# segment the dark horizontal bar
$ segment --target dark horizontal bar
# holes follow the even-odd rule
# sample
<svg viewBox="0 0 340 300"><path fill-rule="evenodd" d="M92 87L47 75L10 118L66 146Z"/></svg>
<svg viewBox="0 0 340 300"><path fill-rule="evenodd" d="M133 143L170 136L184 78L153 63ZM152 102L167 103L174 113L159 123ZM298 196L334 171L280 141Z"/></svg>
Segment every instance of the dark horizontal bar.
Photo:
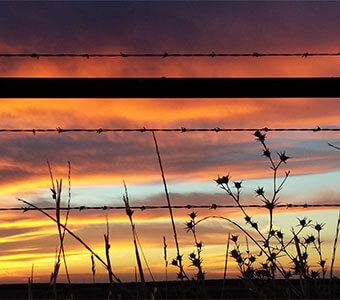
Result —
<svg viewBox="0 0 340 300"><path fill-rule="evenodd" d="M317 78L312 78L0 78L0 98L283 98L340 97L340 78Z"/></svg>

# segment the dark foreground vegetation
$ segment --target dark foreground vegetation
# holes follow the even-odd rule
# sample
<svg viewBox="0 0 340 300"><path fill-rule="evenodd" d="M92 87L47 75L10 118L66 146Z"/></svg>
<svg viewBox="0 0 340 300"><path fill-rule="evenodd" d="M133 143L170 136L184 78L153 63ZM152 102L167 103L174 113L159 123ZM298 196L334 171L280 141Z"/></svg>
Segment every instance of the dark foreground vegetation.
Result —
<svg viewBox="0 0 340 300"><path fill-rule="evenodd" d="M240 279L227 279L224 285L222 280L205 280L204 286L195 281L146 282L147 299L298 299L293 295L289 295L289 291L293 289L299 290L299 280L290 280L291 287L287 288L287 283L284 279L272 281L257 280L251 281ZM111 289L109 284L104 283L88 284L72 284L71 289L72 296L74 300L87 299L108 299L108 295L112 294L112 299L143 299L141 284L131 283L125 283L120 287L116 286ZM305 299L340 299L340 280L336 279L331 280L311 281L306 284L306 291L307 295ZM27 284L8 284L4 285L0 285L0 299L29 299L29 294ZM41 283L32 284L32 299L51 299L53 294L49 284ZM58 299L70 299L70 286L67 284L56 284Z"/></svg>
<svg viewBox="0 0 340 300"><path fill-rule="evenodd" d="M323 229L325 224L305 217L298 218L296 224L292 224L290 232L282 232L275 224L275 213L280 204L280 193L291 171L282 171L290 157L283 151L273 153L268 147L265 133L257 130L254 135L261 146L261 154L267 161L271 170L273 185L269 189L259 186L254 192L254 197L268 213L268 229L261 229L255 216L250 215L243 204L243 181L232 181L229 174L215 179L217 186L230 198L240 210L244 218L243 222L237 222L222 215L212 215L200 218L198 213L193 211L188 215L189 219L185 223L186 231L193 241L193 251L187 256L183 256L177 236L177 231L157 140L153 132L155 148L160 168L176 249L176 257L169 259L167 255L167 239L163 237L164 266L165 278L169 272L176 272L178 281L146 282L144 273L147 269L153 279L152 273L144 255L140 244L125 182L123 199L126 214L130 223L136 259L135 277L137 282L123 283L111 265L109 223L107 218L107 231L104 235L105 249L105 257L101 257L83 240L68 228L71 195L70 186L70 163L68 176L69 188L67 210L64 223L61 218L61 200L62 180L53 180L52 170L48 162L52 186L52 197L56 204L55 217L31 203L22 199L18 200L29 207L37 210L57 224L60 243L49 284L33 284L33 269L27 285L0 285L0 299L68 299L72 300L83 299L248 299L340 299L339 281L334 274L336 262L336 253L340 228L340 213L337 221L331 257L325 257L323 238ZM223 280L207 280L202 250L205 245L199 238L198 229L202 223L212 219L217 219L238 229L239 235L228 235L225 259ZM67 233L86 248L91 256L93 284L73 284L69 276L64 248L64 238ZM96 267L98 263L104 266L108 273L109 284L96 284ZM236 262L239 272L239 279L226 279L229 258ZM59 284L57 281L61 264L64 264L68 284ZM195 269L194 278L187 274L184 262L187 258ZM245 237L245 245L240 244ZM330 145L338 150L340 148ZM255 250L249 246L255 246Z"/></svg>

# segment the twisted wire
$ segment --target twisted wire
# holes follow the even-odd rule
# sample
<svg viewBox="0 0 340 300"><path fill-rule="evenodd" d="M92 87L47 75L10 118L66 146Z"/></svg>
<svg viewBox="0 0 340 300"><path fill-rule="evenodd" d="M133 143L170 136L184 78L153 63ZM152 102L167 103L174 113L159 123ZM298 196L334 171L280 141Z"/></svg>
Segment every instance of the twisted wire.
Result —
<svg viewBox="0 0 340 300"><path fill-rule="evenodd" d="M13 129L5 128L0 128L0 133L34 133L32 134L41 133L51 133L53 132L61 134L62 133L75 132L96 133L100 134L110 132L174 132L186 133L195 132L253 132L257 131L270 132L322 132L339 132L340 128L322 128L318 126L314 128L270 128L266 127L262 128L222 128L218 127L212 128L188 128L184 127L176 128L144 128L146 127L138 128L63 128L59 127L55 128L45 128L29 129L11 128Z"/></svg>
<svg viewBox="0 0 340 300"><path fill-rule="evenodd" d="M7 58L20 57L27 58L31 58L38 59L42 57L51 58L49 57L64 58L87 58L85 59L94 58L118 58L141 57L158 58L181 57L207 57L211 58L224 57L252 57L256 58L265 57L303 57L301 58L313 57L340 56L340 52L307 52L285 53L264 53L260 52L238 53L217 53L213 51L208 53L170 53L166 52L158 53L126 53L122 52L116 53L0 53L0 57Z"/></svg>
<svg viewBox="0 0 340 300"><path fill-rule="evenodd" d="M235 205L221 205L212 203L214 204L194 205L190 204L182 205L172 205L171 207L174 209L217 209L222 208L227 209L238 208L241 206ZM60 207L60 210L77 210L81 211L88 210L124 210L127 208L124 206L73 206L69 208L67 207ZM322 204L296 204L289 203L285 204L279 204L275 207L280 208L306 208L313 208L326 207L333 208L340 207L340 203ZM164 209L168 209L168 205L162 205L158 206L152 205L142 205L138 206L130 206L131 209L135 209L143 211L145 210ZM1 207L0 211L24 211L22 212L38 210L32 207ZM250 205L241 205L242 208L266 208L266 205ZM55 207L42 207L41 210L45 210L47 211L51 210L55 210Z"/></svg>

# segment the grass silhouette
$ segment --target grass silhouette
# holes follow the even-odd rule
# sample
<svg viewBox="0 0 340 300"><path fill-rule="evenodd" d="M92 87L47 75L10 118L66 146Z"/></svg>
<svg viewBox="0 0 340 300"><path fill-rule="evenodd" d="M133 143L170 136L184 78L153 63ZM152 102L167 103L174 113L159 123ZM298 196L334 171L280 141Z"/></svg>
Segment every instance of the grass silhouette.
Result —
<svg viewBox="0 0 340 300"><path fill-rule="evenodd" d="M57 299L61 297L57 292L57 280L61 264L64 264L69 287L68 299L76 299L67 266L64 248L64 238L67 233L85 247L91 255L93 285L98 286L95 282L96 266L95 259L99 261L108 272L109 286L106 299L125 298L137 299L178 298L188 299L195 298L232 298L241 298L236 294L230 295L230 285L227 279L228 258L234 259L238 267L243 296L256 299L312 299L339 297L338 286L338 281L334 273L335 260L340 228L340 213L337 221L330 265L324 255L322 235L324 224L313 221L305 217L299 218L295 227L291 228L290 234L283 232L275 226L275 213L280 203L279 196L291 172L281 170L291 158L283 151L272 152L268 145L266 134L257 130L254 135L262 147L262 154L267 161L272 172L272 188L270 192L260 185L254 192L254 197L263 203L268 213L268 226L266 231L261 229L255 217L250 215L242 204L242 191L245 184L242 180L232 182L229 174L219 177L215 181L218 187L224 191L234 202L243 215L244 220L242 224L222 215L211 215L198 219L198 213L194 211L189 214L189 219L185 224L187 232L192 234L195 249L188 256L190 263L189 267L197 269L193 278L189 278L185 269L178 239L176 227L159 147L155 133L153 133L153 140L162 178L177 254L170 264L178 270L177 276L179 283L176 293L170 289L174 284L168 281L168 267L167 238L163 235L163 252L166 282L155 282L139 241L132 215L133 211L130 206L127 188L124 181L125 192L123 198L126 213L130 222L137 265L140 281L135 292L120 280L118 276L113 272L110 259L110 246L109 223L107 218L106 231L104 235L105 249L105 259L101 257L82 239L68 228L69 209L66 210L65 222L61 222L61 202L62 180L54 181L51 167L48 161L48 167L52 185L51 189L52 197L56 204L55 217L33 204L23 199L18 200L37 210L56 224L58 229L59 247L50 283L53 288L52 298ZM201 223L206 222L215 219L227 222L238 229L245 239L245 248L241 243L241 235L226 233L227 247L225 258L223 279L216 284L215 291L212 290L210 281L206 279L202 254L204 245L198 236L197 230ZM151 286L145 279L140 252L141 252L153 282ZM33 271L28 283L28 299L34 299L33 286ZM71 166L69 162L68 182L69 186L68 197L68 208L70 208L71 194ZM316 268L310 258L315 251L318 259ZM249 242L257 247L257 251L250 250ZM339 148L330 144L334 149ZM135 275L137 282L137 271Z"/></svg>

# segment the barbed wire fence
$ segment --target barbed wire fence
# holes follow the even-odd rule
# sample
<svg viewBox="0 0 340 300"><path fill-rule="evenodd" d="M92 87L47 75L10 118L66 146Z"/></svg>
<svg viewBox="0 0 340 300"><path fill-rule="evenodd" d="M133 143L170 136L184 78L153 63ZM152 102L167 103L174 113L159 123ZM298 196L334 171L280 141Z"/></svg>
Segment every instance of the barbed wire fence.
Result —
<svg viewBox="0 0 340 300"><path fill-rule="evenodd" d="M234 57L251 57L255 58L268 57L299 57L303 58L314 57L336 57L340 56L340 52L312 52L276 53L272 52L268 53L263 52L231 53L222 53L212 51L208 53L171 53L167 52L149 53L127 53L123 52L115 53L23 53L0 53L0 58L31 58L35 59L44 58L83 58L87 59L94 58L139 58L143 57L150 58L158 58L201 57L211 58ZM176 128L78 128L37 128L30 129L14 128L6 129L0 128L0 133L31 133L35 135L38 133L58 133L58 134L75 132L90 133L98 133L96 134L115 132L176 132L181 133L204 132L252 132L256 131L273 132L340 132L340 128L323 128L318 126L314 128L224 128L217 127L213 128L188 128L184 127ZM220 205L216 204L196 205L186 204L188 205L172 205L172 208L179 209L201 209L236 208L240 206L230 205ZM126 206L75 206L73 207L61 207L60 210L124 210ZM276 207L287 208L340 207L340 204L296 204L288 203L286 204L280 204ZM147 210L158 209L168 209L168 206L162 206L143 205L139 206L131 206L131 209ZM30 207L13 207L1 208L0 206L0 211L29 211L37 209ZM266 205L241 205L245 208L266 208ZM39 209L46 210L55 210L55 207L45 207ZM339 149L335 146L329 144L329 146Z"/></svg>
<svg viewBox="0 0 340 300"><path fill-rule="evenodd" d="M148 128L144 127L140 128L99 128L95 129L91 128L64 128L59 127L55 128L35 129L20 129L16 128L10 129L0 129L0 133L33 133L34 135L37 133L57 133L59 134L73 132L95 133L130 132L171 132L182 133L205 132L254 132L258 131L267 132L325 132L330 131L335 132L339 132L340 128L322 128L319 126L312 128L270 128L266 127L260 128L221 128L217 127L211 128L188 128L184 127L176 128ZM195 205L191 204L181 205L172 205L172 208L177 209L226 209L239 208L239 206L233 205L222 205L213 203L211 204ZM277 207L289 209L290 208L319 208L326 207L333 208L340 207L340 203L325 203L321 204L317 203L309 204L308 203L300 204L287 203L285 204L278 204ZM81 211L88 210L125 210L126 206L82 206L60 207L60 210L77 210ZM137 209L141 211L159 209L168 209L168 205L141 205L137 206L131 206L130 209ZM32 207L0 207L0 211L22 211L24 212L37 210ZM240 205L244 208L266 208L266 205L247 204L249 205ZM55 207L42 207L41 210L55 210ZM339 148L331 144L327 145L340 150Z"/></svg>
<svg viewBox="0 0 340 300"><path fill-rule="evenodd" d="M246 208L268 208L264 205L239 205L241 206L233 205L220 205L215 203L208 205L194 205L190 204L182 205L170 205L174 209L210 209L214 210L217 209L221 209ZM108 210L126 210L126 206L73 206L71 207L60 207L60 210L76 210L80 211L91 210L101 210L105 211ZM301 204L296 204L289 203L285 204L279 204L275 207L288 209L291 208L315 208L326 207L333 208L340 207L340 204L307 204L309 203ZM138 206L130 206L131 209L136 209L142 211L146 210L163 209L168 209L167 205L156 206L154 205L140 205ZM33 211L38 210L32 207L11 207L3 208L5 207L1 208L0 207L0 211L21 211L25 212L29 211ZM44 210L48 211L57 209L54 207L39 207L40 210Z"/></svg>
<svg viewBox="0 0 340 300"><path fill-rule="evenodd" d="M74 132L95 133L99 134L103 133L116 132L141 132L139 133L148 132L177 132L181 133L204 132L253 132L257 131L270 132L333 132L340 132L340 128L328 127L323 127L317 126L313 128L270 128L266 127L260 128L222 128L218 127L210 128L189 128L185 127L175 128L148 128L144 127L138 128L63 128L59 127L53 128L40 128L32 129L14 128L6 129L0 128L0 133L31 133L35 134L40 133L67 133Z"/></svg>
<svg viewBox="0 0 340 300"><path fill-rule="evenodd" d="M122 52L116 53L0 53L0 58L13 58L17 57L26 58L32 58L36 59L43 58L49 58L53 57L58 58L87 58L85 59L94 58L125 58L138 57L161 58L189 57L206 57L210 58L229 57L252 57L256 58L267 57L300 57L304 58L313 57L336 57L340 56L340 52L306 52L284 53L273 53L257 52L257 51L245 53L221 53L212 51L208 53L170 53L166 52L158 53L126 53Z"/></svg>

